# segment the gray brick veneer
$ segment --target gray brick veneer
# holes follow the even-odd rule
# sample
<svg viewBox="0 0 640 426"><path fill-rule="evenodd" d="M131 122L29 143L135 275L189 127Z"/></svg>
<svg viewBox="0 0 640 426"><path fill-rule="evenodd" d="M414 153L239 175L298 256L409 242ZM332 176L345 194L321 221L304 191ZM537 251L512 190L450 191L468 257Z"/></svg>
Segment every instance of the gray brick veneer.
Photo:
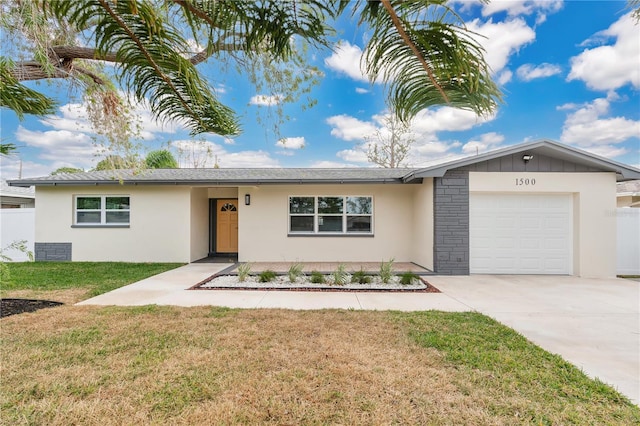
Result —
<svg viewBox="0 0 640 426"><path fill-rule="evenodd" d="M72 261L72 243L47 243L35 242L34 249L35 254L34 257L36 261Z"/></svg>
<svg viewBox="0 0 640 426"><path fill-rule="evenodd" d="M448 171L442 178L434 178L434 268L436 273L446 275L469 275L469 176L468 171L458 170Z"/></svg>

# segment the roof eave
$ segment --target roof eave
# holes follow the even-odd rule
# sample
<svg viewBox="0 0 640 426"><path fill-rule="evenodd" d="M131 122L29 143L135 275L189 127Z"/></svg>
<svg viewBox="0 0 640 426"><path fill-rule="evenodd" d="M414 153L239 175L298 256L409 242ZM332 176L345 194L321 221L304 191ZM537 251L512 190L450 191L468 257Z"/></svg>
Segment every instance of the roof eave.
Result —
<svg viewBox="0 0 640 426"><path fill-rule="evenodd" d="M117 180L109 180L99 181L95 180L87 181L54 181L32 180L8 181L9 185L22 187L37 186L89 186L112 185L198 185L221 186L249 186L272 185L337 184L400 184L405 183L402 178L381 178L379 179L293 179L271 180L192 180L133 180L129 179Z"/></svg>

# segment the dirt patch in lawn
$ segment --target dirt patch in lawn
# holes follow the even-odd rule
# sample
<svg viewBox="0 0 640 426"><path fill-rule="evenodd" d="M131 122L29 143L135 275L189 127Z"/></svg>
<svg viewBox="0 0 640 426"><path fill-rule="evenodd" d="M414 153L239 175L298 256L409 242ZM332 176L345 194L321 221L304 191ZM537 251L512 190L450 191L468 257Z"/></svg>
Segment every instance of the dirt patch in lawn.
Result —
<svg viewBox="0 0 640 426"><path fill-rule="evenodd" d="M6 298L4 299L0 299L0 317L4 318L8 316L29 312L34 312L41 309L59 306L64 303L46 300L22 299Z"/></svg>

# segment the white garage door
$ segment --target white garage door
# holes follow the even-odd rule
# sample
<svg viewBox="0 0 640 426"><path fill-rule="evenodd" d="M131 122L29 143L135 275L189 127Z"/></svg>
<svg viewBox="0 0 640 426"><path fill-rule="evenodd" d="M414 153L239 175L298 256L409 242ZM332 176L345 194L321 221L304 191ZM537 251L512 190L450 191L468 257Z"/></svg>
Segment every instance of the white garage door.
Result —
<svg viewBox="0 0 640 426"><path fill-rule="evenodd" d="M527 194L470 194L470 273L520 274L572 274L573 219L571 195Z"/></svg>

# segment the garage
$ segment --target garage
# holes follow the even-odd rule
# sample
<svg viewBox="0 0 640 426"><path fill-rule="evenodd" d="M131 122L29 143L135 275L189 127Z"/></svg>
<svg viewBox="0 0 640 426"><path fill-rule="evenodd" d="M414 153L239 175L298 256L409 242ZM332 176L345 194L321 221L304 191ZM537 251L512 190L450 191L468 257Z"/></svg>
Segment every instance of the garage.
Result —
<svg viewBox="0 0 640 426"><path fill-rule="evenodd" d="M571 194L545 194L531 193L525 194L503 193L471 193L469 201L469 265L471 273L498 274L573 274L573 198Z"/></svg>

